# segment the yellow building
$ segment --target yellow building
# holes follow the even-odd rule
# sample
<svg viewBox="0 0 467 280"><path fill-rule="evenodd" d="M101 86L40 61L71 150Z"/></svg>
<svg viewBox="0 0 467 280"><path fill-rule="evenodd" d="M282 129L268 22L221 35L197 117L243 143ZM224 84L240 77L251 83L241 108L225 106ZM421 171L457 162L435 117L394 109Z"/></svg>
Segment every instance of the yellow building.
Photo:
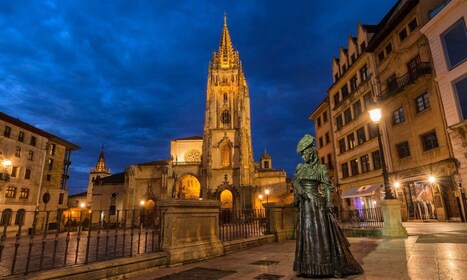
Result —
<svg viewBox="0 0 467 280"><path fill-rule="evenodd" d="M9 226L9 230L17 230L20 223L25 230L32 226L35 209L41 211L38 217L36 229L41 230L48 226L50 228L56 227L60 221L64 210L67 209L67 200L68 196L67 183L72 151L80 148L78 146L47 132L6 114L0 112L0 129L4 130L0 138L0 160L8 165L1 165L0 196L0 212L2 213L1 224ZM48 225L46 223L46 216L44 211L50 211Z"/></svg>

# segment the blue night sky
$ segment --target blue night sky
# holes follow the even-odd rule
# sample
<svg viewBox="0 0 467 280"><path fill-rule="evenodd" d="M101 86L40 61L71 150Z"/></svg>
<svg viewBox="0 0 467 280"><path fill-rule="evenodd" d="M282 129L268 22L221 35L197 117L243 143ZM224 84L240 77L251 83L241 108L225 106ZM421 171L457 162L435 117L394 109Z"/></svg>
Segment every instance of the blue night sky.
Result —
<svg viewBox="0 0 467 280"><path fill-rule="evenodd" d="M274 168L285 169L290 177L300 157L295 153L296 142L306 133L314 133L314 127L308 117L326 95L326 90L332 85L331 58L338 55L340 47L346 47L349 34L355 36L358 22L376 25L397 1L391 0L270 1L266 0L224 1L133 1L0 1L0 110L80 146L72 155L69 189L71 194L86 190L89 171L96 164L101 145L105 144L106 165L116 174L130 164L170 158L170 139L202 135L208 66L212 53L218 49L225 10L234 47L239 51L250 92L253 146L257 161L265 148L272 157Z"/></svg>

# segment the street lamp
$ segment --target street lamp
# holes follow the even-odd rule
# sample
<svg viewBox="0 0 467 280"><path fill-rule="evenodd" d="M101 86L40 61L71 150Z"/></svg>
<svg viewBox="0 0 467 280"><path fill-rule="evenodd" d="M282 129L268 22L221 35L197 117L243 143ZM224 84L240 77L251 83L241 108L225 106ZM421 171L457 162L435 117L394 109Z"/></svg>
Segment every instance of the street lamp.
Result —
<svg viewBox="0 0 467 280"><path fill-rule="evenodd" d="M395 199L395 198L392 193L389 185L389 181L387 169L384 154L382 142L381 137L381 133L380 129L379 124L382 118L382 113L380 108L375 108L371 110L369 110L370 117L376 126L378 134L378 140L379 150L382 168L383 182L385 192L385 196L384 199L386 200L391 199Z"/></svg>
<svg viewBox="0 0 467 280"><path fill-rule="evenodd" d="M270 195L270 190L268 189L265 190L265 191L267 202L268 204L269 193Z"/></svg>
<svg viewBox="0 0 467 280"><path fill-rule="evenodd" d="M401 208L399 200L394 197L391 191L389 184L388 174L386 165L381 137L381 133L379 123L382 118L381 108L375 108L369 111L370 117L375 124L377 129L378 143L382 169L383 181L385 193L384 201L381 203L383 216L384 224L382 231L382 235L385 236L398 237L407 236L407 231L402 224L401 212L400 210Z"/></svg>

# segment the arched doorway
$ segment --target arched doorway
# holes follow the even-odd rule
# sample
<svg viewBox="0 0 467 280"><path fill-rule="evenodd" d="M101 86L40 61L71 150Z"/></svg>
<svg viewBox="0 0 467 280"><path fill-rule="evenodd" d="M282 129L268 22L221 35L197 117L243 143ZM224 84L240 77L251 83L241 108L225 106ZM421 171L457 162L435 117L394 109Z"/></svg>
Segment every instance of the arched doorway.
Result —
<svg viewBox="0 0 467 280"><path fill-rule="evenodd" d="M146 201L142 207L140 215L141 222L142 222L144 227L152 227L158 224L159 222L159 218L155 200L150 199Z"/></svg>
<svg viewBox="0 0 467 280"><path fill-rule="evenodd" d="M199 199L200 197L200 184L197 178L191 174L187 174L182 177L179 181L177 185L177 190L176 197L182 199Z"/></svg>
<svg viewBox="0 0 467 280"><path fill-rule="evenodd" d="M223 190L225 191L222 191L220 196L221 206L222 209L232 209L233 207L233 195L231 191L227 189Z"/></svg>

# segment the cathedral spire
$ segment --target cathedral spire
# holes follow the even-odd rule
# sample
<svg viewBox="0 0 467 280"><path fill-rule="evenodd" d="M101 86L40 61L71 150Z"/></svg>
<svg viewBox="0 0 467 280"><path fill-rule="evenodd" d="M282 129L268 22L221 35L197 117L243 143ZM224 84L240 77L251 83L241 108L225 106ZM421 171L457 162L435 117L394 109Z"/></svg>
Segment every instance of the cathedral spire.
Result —
<svg viewBox="0 0 467 280"><path fill-rule="evenodd" d="M223 68L228 68L234 65L236 56L233 48L229 32L227 25L227 17L225 11L224 13L224 21L219 48L218 53L220 65Z"/></svg>
<svg viewBox="0 0 467 280"><path fill-rule="evenodd" d="M98 173L102 172L105 173L109 173L109 169L107 168L106 167L105 159L104 154L104 145L102 145L101 150L96 166L92 171L93 172Z"/></svg>

